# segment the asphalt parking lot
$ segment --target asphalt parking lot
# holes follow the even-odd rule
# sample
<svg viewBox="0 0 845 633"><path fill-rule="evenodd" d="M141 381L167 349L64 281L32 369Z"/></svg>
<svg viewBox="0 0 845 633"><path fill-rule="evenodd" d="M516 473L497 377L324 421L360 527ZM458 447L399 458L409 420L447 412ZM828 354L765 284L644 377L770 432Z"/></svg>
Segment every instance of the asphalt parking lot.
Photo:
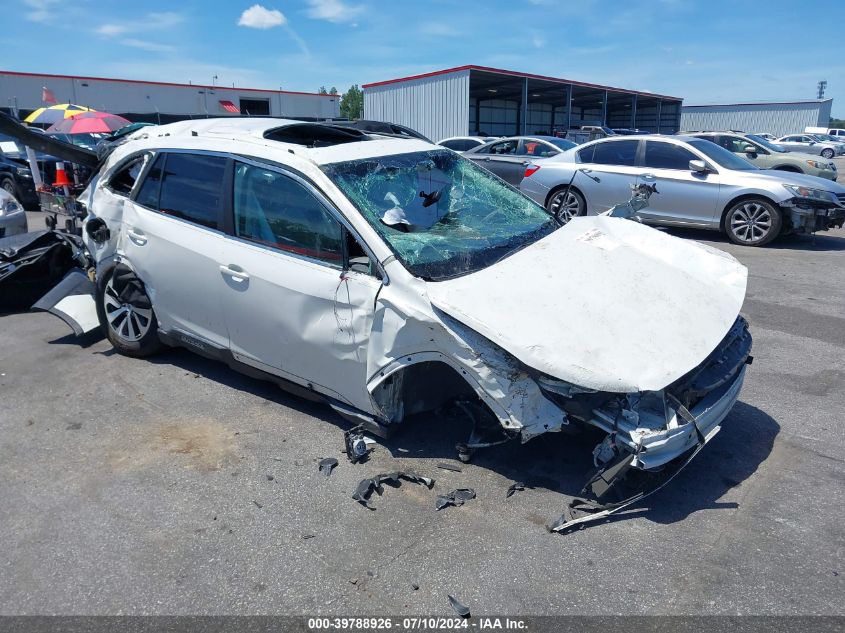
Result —
<svg viewBox="0 0 845 633"><path fill-rule="evenodd" d="M327 408L298 399L183 350L172 350L146 361L119 356L97 335L76 340L62 322L48 314L0 315L0 543L0 614L451 614L446 595L452 593L479 614L845 614L842 522L845 389L845 229L808 238L786 238L762 250L737 247L711 233L675 232L730 251L750 268L748 292L743 311L753 327L754 357L741 398L713 442L667 487L629 513L566 535L549 534L543 526L562 512L566 500L580 488L595 438L555 434L482 452L460 473L437 469L437 462L454 461L454 443L465 440L469 428L435 416L416 420L394 438L380 443L367 464L351 465L342 454L344 421ZM436 478L434 490L407 483L376 498L371 512L350 499L360 479L399 468ZM435 495L459 487L473 487L479 496L462 507L435 512ZM341 462L328 479L317 471L317 460L334 456ZM507 499L504 492L515 479L534 486Z"/></svg>

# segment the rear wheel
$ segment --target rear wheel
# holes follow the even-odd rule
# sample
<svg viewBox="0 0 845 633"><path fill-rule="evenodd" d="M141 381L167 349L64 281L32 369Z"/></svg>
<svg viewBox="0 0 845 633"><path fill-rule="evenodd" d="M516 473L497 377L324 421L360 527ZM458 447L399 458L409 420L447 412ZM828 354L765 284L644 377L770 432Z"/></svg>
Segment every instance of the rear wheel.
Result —
<svg viewBox="0 0 845 633"><path fill-rule="evenodd" d="M586 214L586 203L582 195L577 190L564 188L554 192L550 197L547 204L547 210L564 224L568 222L573 218L577 216L581 216Z"/></svg>
<svg viewBox="0 0 845 633"><path fill-rule="evenodd" d="M768 243L779 235L782 225L782 218L778 209L770 202L761 198L751 198L737 202L727 210L725 221L725 230L730 240L737 244L751 246L761 246Z"/></svg>
<svg viewBox="0 0 845 633"><path fill-rule="evenodd" d="M827 149L822 150L821 155L822 156L827 159L832 159L834 156L834 150L829 148Z"/></svg>
<svg viewBox="0 0 845 633"><path fill-rule="evenodd" d="M119 353L135 357L145 357L157 352L162 345L158 336L156 317L142 282L125 266L119 265L106 273L98 284L97 295L97 309L100 323L108 339Z"/></svg>
<svg viewBox="0 0 845 633"><path fill-rule="evenodd" d="M4 177L0 179L0 188L6 191L10 194L17 199L17 189L15 184L12 178Z"/></svg>

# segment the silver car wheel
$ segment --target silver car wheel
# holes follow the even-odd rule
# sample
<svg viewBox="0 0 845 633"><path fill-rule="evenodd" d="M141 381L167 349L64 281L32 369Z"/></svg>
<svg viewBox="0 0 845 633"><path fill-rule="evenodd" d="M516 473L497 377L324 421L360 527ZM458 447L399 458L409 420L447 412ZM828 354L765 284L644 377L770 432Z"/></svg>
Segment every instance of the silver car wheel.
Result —
<svg viewBox="0 0 845 633"><path fill-rule="evenodd" d="M148 333L152 320L152 309L139 307L122 301L113 286L113 278L106 283L103 299L104 309L109 328L116 337L126 343L137 343Z"/></svg>
<svg viewBox="0 0 845 633"><path fill-rule="evenodd" d="M730 230L739 241L745 243L753 243L761 241L772 230L773 220L770 210L759 202L750 201L736 206L732 211L729 220Z"/></svg>
<svg viewBox="0 0 845 633"><path fill-rule="evenodd" d="M580 207L580 203L577 196L571 191L563 191L554 195L550 203L549 208L550 212L563 223L567 223L573 218L579 215L581 211Z"/></svg>
<svg viewBox="0 0 845 633"><path fill-rule="evenodd" d="M827 159L832 159L834 156L834 151L831 149L826 149L821 152L822 156Z"/></svg>

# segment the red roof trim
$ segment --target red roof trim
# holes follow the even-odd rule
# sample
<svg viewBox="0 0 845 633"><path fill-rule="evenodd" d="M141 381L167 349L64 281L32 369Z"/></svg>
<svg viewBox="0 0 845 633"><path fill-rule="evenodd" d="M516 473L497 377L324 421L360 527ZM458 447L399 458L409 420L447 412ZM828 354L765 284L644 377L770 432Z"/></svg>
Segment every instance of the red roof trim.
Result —
<svg viewBox="0 0 845 633"><path fill-rule="evenodd" d="M361 85L364 89L446 74L469 70L473 70L541 80L569 84L577 86L594 88L644 96L682 101L682 98L672 96L620 88L547 76L476 65L465 65L457 67L399 78L370 83Z"/></svg>
<svg viewBox="0 0 845 633"><path fill-rule="evenodd" d="M189 84L153 81L84 76L53 74L0 70L0 75L8 75L28 77L38 77L58 79L66 79L88 81L101 81L121 83L179 87L201 88L242 92L260 92L278 94L288 94L340 98L341 95L324 94L294 91L253 88L230 87L219 85Z"/></svg>

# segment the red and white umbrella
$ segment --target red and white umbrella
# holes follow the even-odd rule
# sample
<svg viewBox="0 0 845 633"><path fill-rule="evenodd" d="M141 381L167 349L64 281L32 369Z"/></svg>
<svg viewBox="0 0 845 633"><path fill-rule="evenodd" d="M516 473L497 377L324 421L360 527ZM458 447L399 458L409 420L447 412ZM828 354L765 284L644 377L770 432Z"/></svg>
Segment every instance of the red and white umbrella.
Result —
<svg viewBox="0 0 845 633"><path fill-rule="evenodd" d="M62 133L71 135L79 134L111 133L131 123L130 121L120 116L104 112L94 111L80 113L51 125L45 132L50 133Z"/></svg>

